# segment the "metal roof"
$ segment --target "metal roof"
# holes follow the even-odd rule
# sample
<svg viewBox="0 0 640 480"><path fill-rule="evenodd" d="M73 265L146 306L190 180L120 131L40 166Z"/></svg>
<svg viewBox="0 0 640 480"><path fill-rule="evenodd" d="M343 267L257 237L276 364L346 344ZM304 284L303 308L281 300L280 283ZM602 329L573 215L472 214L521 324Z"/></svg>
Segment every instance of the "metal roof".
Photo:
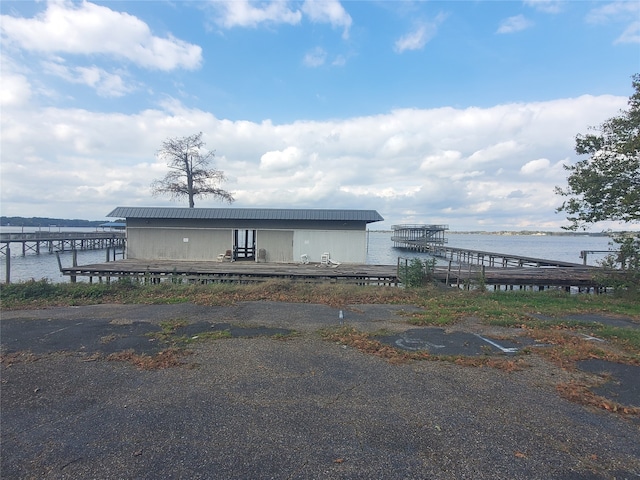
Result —
<svg viewBox="0 0 640 480"><path fill-rule="evenodd" d="M182 208L160 207L117 207L106 217L129 218L175 219L230 220L300 220L323 221L356 221L370 223L384 220L376 210L314 209L281 209L259 208Z"/></svg>

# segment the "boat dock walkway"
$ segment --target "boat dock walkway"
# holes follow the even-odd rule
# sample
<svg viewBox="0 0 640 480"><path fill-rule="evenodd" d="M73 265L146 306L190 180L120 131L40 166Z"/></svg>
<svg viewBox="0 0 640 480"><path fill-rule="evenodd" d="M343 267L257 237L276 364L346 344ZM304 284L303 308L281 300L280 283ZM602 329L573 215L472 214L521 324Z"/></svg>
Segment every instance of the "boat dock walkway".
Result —
<svg viewBox="0 0 640 480"><path fill-rule="evenodd" d="M21 244L21 254L25 255L30 252L37 254L44 252L52 253L56 251L89 250L112 248L124 248L125 244L125 232L59 232L39 231L30 233L0 233L0 254L10 256L11 252L10 244L16 243Z"/></svg>
<svg viewBox="0 0 640 480"><path fill-rule="evenodd" d="M258 263L251 261L221 262L215 261L185 261L124 259L105 263L60 268L63 275L71 276L71 281L80 276L88 277L91 283L95 277L98 281L123 278L152 283L167 281L178 283L220 283L229 282L244 283L261 282L271 279L281 279L301 281L312 283L321 283L325 282L364 285L398 285L397 267L393 265L342 264L333 266L319 264L287 263Z"/></svg>
<svg viewBox="0 0 640 480"><path fill-rule="evenodd" d="M437 245L424 245L419 251L426 253L432 256L447 259L455 262L461 264L482 265L490 267L508 268L513 267L581 267L585 264L553 260L543 259L539 258L510 254L503 254L499 253Z"/></svg>
<svg viewBox="0 0 640 480"><path fill-rule="evenodd" d="M73 283L77 277L88 277L89 282L105 282L125 278L145 283L173 282L178 283L245 283L262 282L272 279L299 281L310 283L327 283L384 286L397 286L402 284L402 274L400 262L396 265L343 264L336 266L316 264L295 264L259 263L248 261L227 262L207 261L197 261L141 260L125 259L103 263L59 268L63 274L70 277ZM435 281L460 288L469 288L473 285L480 285L497 290L531 289L542 290L553 288L588 290L602 288L596 274L597 268L579 266L544 268L520 267L503 268L499 267L471 266L453 268L449 267L436 267L432 275Z"/></svg>

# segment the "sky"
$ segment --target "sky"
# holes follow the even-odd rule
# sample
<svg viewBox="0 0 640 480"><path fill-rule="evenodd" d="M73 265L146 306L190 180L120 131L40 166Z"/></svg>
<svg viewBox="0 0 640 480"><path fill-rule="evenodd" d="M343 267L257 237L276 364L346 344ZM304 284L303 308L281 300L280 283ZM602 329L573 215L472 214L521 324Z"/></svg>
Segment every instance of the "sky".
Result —
<svg viewBox="0 0 640 480"><path fill-rule="evenodd" d="M227 180L220 186L235 196L233 207L353 209L376 209L386 220L369 226L382 230L396 224L447 224L452 231L559 230L569 222L556 210L563 198L554 193L556 186L566 187L566 166L583 159L574 153L575 138L627 108L633 74L640 73L640 1L341 1L336 0L272 1L11 1L0 2L0 183L1 215L102 220L116 206L187 206L187 202L152 196L151 183L169 170L158 154L164 140L202 133L207 150L216 151L212 167L224 172ZM224 207L228 205L209 197L196 200L196 207ZM596 231L622 226L604 221L591 228Z"/></svg>

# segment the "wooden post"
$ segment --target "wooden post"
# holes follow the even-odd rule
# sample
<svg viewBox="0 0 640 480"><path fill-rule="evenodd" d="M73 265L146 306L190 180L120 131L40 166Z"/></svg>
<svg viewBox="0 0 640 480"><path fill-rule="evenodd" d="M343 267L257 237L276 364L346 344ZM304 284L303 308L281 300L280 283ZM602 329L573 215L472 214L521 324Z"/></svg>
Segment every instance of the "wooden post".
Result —
<svg viewBox="0 0 640 480"><path fill-rule="evenodd" d="M107 247L106 250L106 262L109 262L110 260L110 247Z"/></svg>
<svg viewBox="0 0 640 480"><path fill-rule="evenodd" d="M11 255L9 243L7 243L6 250L6 268L5 281L8 285L10 282L10 271Z"/></svg>
<svg viewBox="0 0 640 480"><path fill-rule="evenodd" d="M72 265L73 267L77 267L77 250L74 248L72 251ZM76 277L75 275L71 275L70 278L70 282L72 283L76 283Z"/></svg>
<svg viewBox="0 0 640 480"><path fill-rule="evenodd" d="M58 251L54 252L56 253L57 260L60 272L62 272L62 266L60 258L59 253Z"/></svg>

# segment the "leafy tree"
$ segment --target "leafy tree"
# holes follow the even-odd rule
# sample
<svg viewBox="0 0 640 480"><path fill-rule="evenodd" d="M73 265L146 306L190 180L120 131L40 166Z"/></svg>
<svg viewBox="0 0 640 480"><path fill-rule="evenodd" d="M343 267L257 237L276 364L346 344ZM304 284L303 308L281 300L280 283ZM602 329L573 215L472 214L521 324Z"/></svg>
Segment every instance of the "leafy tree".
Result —
<svg viewBox="0 0 640 480"><path fill-rule="evenodd" d="M572 223L567 229L574 230L604 220L621 221L627 223L640 222L640 74L635 74L632 78L632 84L635 91L629 100L629 110L621 111L619 116L608 119L601 125L594 129L595 133L576 136L576 154L590 156L572 165L566 165L565 169L570 172L567 181L569 186L565 189L556 186L556 193L569 198L557 209L568 213L567 219Z"/></svg>
<svg viewBox="0 0 640 480"><path fill-rule="evenodd" d="M166 160L170 170L162 179L152 182L151 187L154 196L168 194L173 199L184 197L188 197L190 209L194 207L194 198L204 196L211 195L220 200L230 203L234 201L233 195L217 186L226 180L223 172L208 166L216 154L213 150L202 154L202 149L205 144L202 140L202 131L200 133L185 137L171 138L164 141L158 153L159 158Z"/></svg>

